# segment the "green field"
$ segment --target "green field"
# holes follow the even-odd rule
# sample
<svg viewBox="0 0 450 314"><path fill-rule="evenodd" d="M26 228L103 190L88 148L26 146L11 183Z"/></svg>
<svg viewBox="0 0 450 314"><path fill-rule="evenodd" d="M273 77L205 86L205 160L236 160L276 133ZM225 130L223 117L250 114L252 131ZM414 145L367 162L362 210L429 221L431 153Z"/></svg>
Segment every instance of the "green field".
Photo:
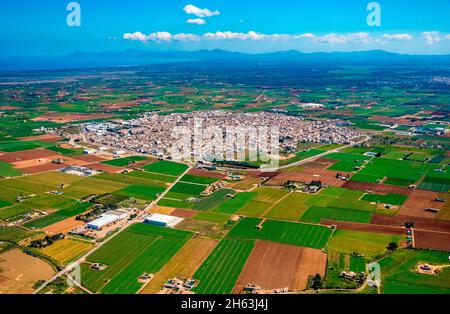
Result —
<svg viewBox="0 0 450 314"><path fill-rule="evenodd" d="M144 186L136 185L132 185L117 191L116 190L115 194L120 195L131 197L138 199L144 200L151 201L156 199L158 194L163 192L166 189L163 187L156 187Z"/></svg>
<svg viewBox="0 0 450 314"><path fill-rule="evenodd" d="M288 159L283 159L279 161L279 165L282 166L297 162L326 152L326 150L320 149L308 149L310 150L301 151L295 154L295 156Z"/></svg>
<svg viewBox="0 0 450 314"><path fill-rule="evenodd" d="M382 292L388 294L450 294L450 268L446 268L439 272L437 276L421 274L417 273L415 268L419 262L424 263L428 263L440 265L449 265L448 253L444 252L421 250L399 250L379 261L381 267L382 281Z"/></svg>
<svg viewBox="0 0 450 314"><path fill-rule="evenodd" d="M148 159L144 156L132 156L128 157L109 160L101 162L103 164L119 167L124 167L134 163L138 161L142 161Z"/></svg>
<svg viewBox="0 0 450 314"><path fill-rule="evenodd" d="M144 167L144 170L151 172L162 174L170 175L174 176L178 176L188 169L188 166L181 164L173 162L162 160L155 163L151 164L150 164Z"/></svg>
<svg viewBox="0 0 450 314"><path fill-rule="evenodd" d="M370 183L378 183L383 180L384 177L383 176L371 175L356 173L350 179L350 181L356 181Z"/></svg>
<svg viewBox="0 0 450 314"><path fill-rule="evenodd" d="M360 167L364 165L365 161L370 160L370 157L365 156L356 154L348 153L332 153L324 157L326 158L333 159L339 161L327 169L338 171L350 172L355 171L355 167Z"/></svg>
<svg viewBox="0 0 450 314"><path fill-rule="evenodd" d="M213 209L214 212L225 213L233 214L248 203L249 202L256 196L256 192L242 192L235 194L235 197L226 199L224 202L217 207Z"/></svg>
<svg viewBox="0 0 450 314"><path fill-rule="evenodd" d="M182 182L178 182L170 189L169 193L178 193L184 195L188 196L186 197L193 196L198 196L205 190L206 186L205 185L186 183Z"/></svg>
<svg viewBox="0 0 450 314"><path fill-rule="evenodd" d="M142 171L133 171L126 174L129 176L139 178L167 183L171 183L175 181L176 177L174 176L159 174Z"/></svg>
<svg viewBox="0 0 450 314"><path fill-rule="evenodd" d="M14 167L10 164L6 162L0 160L0 177L10 177L19 176L23 173L20 170L13 168Z"/></svg>
<svg viewBox="0 0 450 314"><path fill-rule="evenodd" d="M6 228L0 229L0 241L7 241L18 242L26 238L39 234L39 232L31 231L19 226L14 226Z"/></svg>
<svg viewBox="0 0 450 314"><path fill-rule="evenodd" d="M207 177L194 175L189 174L185 174L179 181L191 183L206 184L210 184L215 182L219 180L216 178Z"/></svg>
<svg viewBox="0 0 450 314"><path fill-rule="evenodd" d="M71 217L73 217L83 213L89 209L93 204L86 202L82 202L68 208L60 210L56 212L26 223L25 226L29 228L43 228L50 225Z"/></svg>
<svg viewBox="0 0 450 314"><path fill-rule="evenodd" d="M193 278L199 280L199 284L194 288L194 292L200 294L224 294L231 293L238 278L244 266L246 261L252 250L254 245L253 241L244 240L224 239L218 245L196 272Z"/></svg>
<svg viewBox="0 0 450 314"><path fill-rule="evenodd" d="M285 198L276 204L270 210L264 217L286 220L298 220L307 209L309 207L303 202L310 196L307 194L295 192L291 193Z"/></svg>
<svg viewBox="0 0 450 314"><path fill-rule="evenodd" d="M228 189L219 189L210 195L206 197L199 202L194 205L193 208L195 210L201 210L206 211L214 209L228 199L229 199L228 195L230 194L234 195L235 194L234 190Z"/></svg>
<svg viewBox="0 0 450 314"><path fill-rule="evenodd" d="M397 242L402 238L399 236L389 235L385 234L343 230L336 230L333 236L328 244L327 249L331 251L337 251L342 253L351 254L355 252L362 254L368 260L372 259L379 255L385 253L390 242Z"/></svg>
<svg viewBox="0 0 450 314"><path fill-rule="evenodd" d="M109 294L129 294L136 293L142 285L138 280L139 276L145 273L155 273L159 270L169 261L191 236L191 232L164 228L146 224L135 224L123 231L99 249L87 257L87 262L101 263L109 266L105 270L99 271L91 270L87 264L82 264L82 283L88 288L93 291Z"/></svg>
<svg viewBox="0 0 450 314"><path fill-rule="evenodd" d="M305 200L305 204L309 206L328 207L340 208L349 209L369 211L373 211L376 207L376 205L363 201L355 199L330 196L320 194L316 194L311 196Z"/></svg>
<svg viewBox="0 0 450 314"><path fill-rule="evenodd" d="M210 222L223 224L227 222L229 220L230 216L230 215L220 213L210 212L200 212L192 218L194 219L192 220L197 220Z"/></svg>
<svg viewBox="0 0 450 314"><path fill-rule="evenodd" d="M407 195L393 194L380 195L376 194L365 194L361 199L365 201L378 203L396 205L401 205L408 199Z"/></svg>
<svg viewBox="0 0 450 314"><path fill-rule="evenodd" d="M359 210L342 208L324 207L320 207L312 206L302 215L300 220L307 222L318 223L323 219L342 221L356 222L365 223L369 223L372 217L371 212Z"/></svg>
<svg viewBox="0 0 450 314"><path fill-rule="evenodd" d="M239 239L258 239L309 247L316 248L323 248L326 244L331 235L332 231L328 227L315 225L281 221L273 220L267 220L262 224L262 229L258 230L256 227L261 221L261 219L255 218L243 218L228 234L228 238Z"/></svg>

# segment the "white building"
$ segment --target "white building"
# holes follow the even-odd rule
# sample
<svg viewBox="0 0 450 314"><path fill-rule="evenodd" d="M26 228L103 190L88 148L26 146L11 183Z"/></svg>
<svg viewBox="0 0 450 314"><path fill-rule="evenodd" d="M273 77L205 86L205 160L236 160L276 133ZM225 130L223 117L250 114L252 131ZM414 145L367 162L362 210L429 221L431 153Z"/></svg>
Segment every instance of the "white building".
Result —
<svg viewBox="0 0 450 314"><path fill-rule="evenodd" d="M92 169L84 167L76 166L70 166L59 170L64 173L69 174L80 176L89 176L97 174L98 172Z"/></svg>
<svg viewBox="0 0 450 314"><path fill-rule="evenodd" d="M109 211L103 214L97 219L88 223L87 228L95 230L100 230L104 227L115 223L119 221L127 218L130 212L129 210L119 209L117 210Z"/></svg>
<svg viewBox="0 0 450 314"><path fill-rule="evenodd" d="M178 217L167 215L159 214L155 213L157 214L152 214L146 217L144 221L145 223L162 226L167 227L173 227L182 221L184 219Z"/></svg>

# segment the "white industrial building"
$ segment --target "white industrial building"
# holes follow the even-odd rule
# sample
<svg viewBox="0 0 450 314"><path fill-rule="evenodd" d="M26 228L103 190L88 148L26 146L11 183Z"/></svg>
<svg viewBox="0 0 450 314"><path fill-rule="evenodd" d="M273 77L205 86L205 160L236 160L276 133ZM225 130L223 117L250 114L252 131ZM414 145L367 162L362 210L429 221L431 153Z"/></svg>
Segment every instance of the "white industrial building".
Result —
<svg viewBox="0 0 450 314"><path fill-rule="evenodd" d="M95 230L100 230L104 227L115 223L119 221L127 218L130 213L130 211L128 210L122 209L119 209L115 210L109 211L103 214L97 219L88 223L87 228Z"/></svg>
<svg viewBox="0 0 450 314"><path fill-rule="evenodd" d="M59 170L64 173L69 174L80 176L91 176L97 174L98 172L92 169L84 167L78 166L70 166Z"/></svg>
<svg viewBox="0 0 450 314"><path fill-rule="evenodd" d="M150 224L162 226L167 227L173 227L179 223L183 220L183 218L175 217L176 216L165 215L156 213L150 215L145 218L144 222Z"/></svg>

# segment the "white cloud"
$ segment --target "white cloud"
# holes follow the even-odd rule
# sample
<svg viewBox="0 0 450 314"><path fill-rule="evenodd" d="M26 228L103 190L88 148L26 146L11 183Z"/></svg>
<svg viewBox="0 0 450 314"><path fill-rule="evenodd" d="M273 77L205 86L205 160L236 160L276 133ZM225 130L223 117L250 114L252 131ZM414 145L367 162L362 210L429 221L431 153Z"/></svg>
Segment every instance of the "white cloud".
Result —
<svg viewBox="0 0 450 314"><path fill-rule="evenodd" d="M206 21L204 19L200 18L195 18L197 19L190 19L186 20L186 23L193 24L202 25L206 24Z"/></svg>
<svg viewBox="0 0 450 314"><path fill-rule="evenodd" d="M188 14L191 14L201 18L205 17L209 17L213 16L220 15L220 11L217 10L213 11L210 10L206 8L202 9L195 6L191 4L187 5L182 10Z"/></svg>
<svg viewBox="0 0 450 314"><path fill-rule="evenodd" d="M411 40L413 39L412 35L404 33L402 34L384 34L382 35L382 39L389 41L396 41Z"/></svg>
<svg viewBox="0 0 450 314"><path fill-rule="evenodd" d="M130 40L134 40L145 41L147 36L144 34L140 32L137 32L133 33L126 33L123 35L123 39Z"/></svg>
<svg viewBox="0 0 450 314"><path fill-rule="evenodd" d="M441 40L440 35L438 31L432 31L428 32L422 32L422 36L425 40L428 45L432 45L439 42Z"/></svg>
<svg viewBox="0 0 450 314"><path fill-rule="evenodd" d="M447 34L445 37L446 40L450 40L450 34Z"/></svg>
<svg viewBox="0 0 450 314"><path fill-rule="evenodd" d="M319 37L308 35L310 36L306 38L310 38L315 42L331 44L345 44L351 42L371 43L374 41L368 33L360 32L356 33L352 33L342 34L332 33L321 36L317 36Z"/></svg>

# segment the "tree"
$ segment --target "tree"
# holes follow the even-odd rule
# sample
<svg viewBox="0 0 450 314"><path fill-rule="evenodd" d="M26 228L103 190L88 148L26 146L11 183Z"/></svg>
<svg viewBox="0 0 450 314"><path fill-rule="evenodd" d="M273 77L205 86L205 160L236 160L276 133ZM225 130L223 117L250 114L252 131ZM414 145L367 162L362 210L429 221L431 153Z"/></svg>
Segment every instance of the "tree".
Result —
<svg viewBox="0 0 450 314"><path fill-rule="evenodd" d="M311 288L314 288L312 289L317 290L321 288L323 283L322 280L322 278L320 274L317 274L312 278L311 283Z"/></svg>
<svg viewBox="0 0 450 314"><path fill-rule="evenodd" d="M395 242L390 242L387 248L389 250L393 251L397 249L398 247L397 243Z"/></svg>

